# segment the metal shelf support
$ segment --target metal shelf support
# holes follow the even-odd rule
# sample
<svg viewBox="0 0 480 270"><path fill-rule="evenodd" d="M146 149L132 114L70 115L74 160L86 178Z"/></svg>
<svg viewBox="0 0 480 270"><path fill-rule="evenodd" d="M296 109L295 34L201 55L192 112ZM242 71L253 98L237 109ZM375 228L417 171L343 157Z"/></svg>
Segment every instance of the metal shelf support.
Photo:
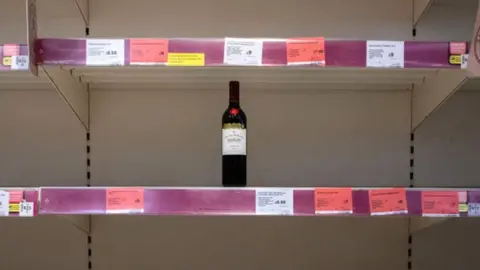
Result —
<svg viewBox="0 0 480 270"><path fill-rule="evenodd" d="M452 96L458 89L464 85L468 78L468 73L464 70L438 70L433 77L426 77L422 83L413 85L412 98L412 128L414 130L428 117Z"/></svg>
<svg viewBox="0 0 480 270"><path fill-rule="evenodd" d="M83 21L84 21L85 27L85 28L89 28L89 9L90 5L89 4L89 0L74 0L74 3L81 16Z"/></svg>
<svg viewBox="0 0 480 270"><path fill-rule="evenodd" d="M413 27L416 27L422 18L434 2L433 0L414 0L413 3Z"/></svg>
<svg viewBox="0 0 480 270"><path fill-rule="evenodd" d="M61 96L88 132L89 128L89 89L88 84L84 84L78 79L73 76L71 71L63 69L61 66L46 67L42 66L41 67L50 82Z"/></svg>

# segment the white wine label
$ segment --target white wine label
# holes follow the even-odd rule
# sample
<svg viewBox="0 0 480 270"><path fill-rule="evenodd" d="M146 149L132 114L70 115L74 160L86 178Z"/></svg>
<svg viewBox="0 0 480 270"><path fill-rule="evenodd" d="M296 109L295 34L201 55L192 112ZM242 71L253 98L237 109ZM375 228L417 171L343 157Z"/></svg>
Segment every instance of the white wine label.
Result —
<svg viewBox="0 0 480 270"><path fill-rule="evenodd" d="M125 42L123 39L86 39L86 65L112 66L116 66L120 65L123 66L125 62L125 50L124 46Z"/></svg>
<svg viewBox="0 0 480 270"><path fill-rule="evenodd" d="M293 193L293 189L289 188L256 188L256 214L265 215L294 215L293 200L294 202Z"/></svg>
<svg viewBox="0 0 480 270"><path fill-rule="evenodd" d="M0 216L8 216L9 214L9 192L4 190L0 190Z"/></svg>
<svg viewBox="0 0 480 270"><path fill-rule="evenodd" d="M367 40L367 58L366 67L379 67L386 68L391 67L404 68L404 41L377 41Z"/></svg>
<svg viewBox="0 0 480 270"><path fill-rule="evenodd" d="M246 129L232 128L228 128L226 129L222 129L222 140L223 138L222 147L222 155L246 155Z"/></svg>
<svg viewBox="0 0 480 270"><path fill-rule="evenodd" d="M224 53L224 64L237 65L254 65L258 66L262 65L263 43L262 39L252 39L230 38L225 38Z"/></svg>

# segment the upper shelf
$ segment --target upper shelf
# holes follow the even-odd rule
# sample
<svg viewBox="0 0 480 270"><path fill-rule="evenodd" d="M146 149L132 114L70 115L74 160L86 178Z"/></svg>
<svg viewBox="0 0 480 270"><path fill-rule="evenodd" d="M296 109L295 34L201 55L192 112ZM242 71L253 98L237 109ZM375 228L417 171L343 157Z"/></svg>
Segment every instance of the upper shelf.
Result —
<svg viewBox="0 0 480 270"><path fill-rule="evenodd" d="M320 66L343 68L460 68L462 55L468 53L468 42L431 42L409 41L337 40L325 40L321 38L267 39L253 38L249 39L243 38L197 39L179 38L177 39L38 39L36 46L38 64L47 65L104 66L148 66L155 65L188 66ZM454 48L454 53L450 55L450 47ZM450 57L454 57L453 62L449 63Z"/></svg>
<svg viewBox="0 0 480 270"><path fill-rule="evenodd" d="M100 88L113 88L132 87L128 84L134 84L138 87L167 85L171 88L191 87L192 83L206 86L223 85L229 80L239 80L249 88L298 89L359 90L410 90L413 84L421 84L425 78L434 76L437 69L460 70L465 56L468 52L468 42L427 42L405 41L349 40L326 40L322 37L312 38L274 39L262 38L223 38L201 39L197 38L153 39L40 39L36 41L37 63L46 67L59 65L84 83L88 83ZM159 70L159 66L175 66L176 68ZM261 69L257 67L269 67Z"/></svg>

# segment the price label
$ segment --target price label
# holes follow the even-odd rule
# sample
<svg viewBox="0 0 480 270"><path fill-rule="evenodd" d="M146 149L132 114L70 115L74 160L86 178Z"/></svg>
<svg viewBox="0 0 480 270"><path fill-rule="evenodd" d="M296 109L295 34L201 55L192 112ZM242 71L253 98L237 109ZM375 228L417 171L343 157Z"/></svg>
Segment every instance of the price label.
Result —
<svg viewBox="0 0 480 270"><path fill-rule="evenodd" d="M130 39L130 65L153 65L166 64L167 60L168 50L168 39Z"/></svg>
<svg viewBox="0 0 480 270"><path fill-rule="evenodd" d="M287 40L287 65L316 65L325 66L325 44L323 36L318 38L303 38L291 39Z"/></svg>
<svg viewBox="0 0 480 270"><path fill-rule="evenodd" d="M106 212L114 214L123 213L144 213L144 188L110 188L106 190Z"/></svg>
<svg viewBox="0 0 480 270"><path fill-rule="evenodd" d="M465 54L461 55L461 69L466 69L467 67L468 60L469 56L469 54Z"/></svg>
<svg viewBox="0 0 480 270"><path fill-rule="evenodd" d="M86 39L86 64L96 66L123 66L125 63L125 56L124 58L125 50L124 45L125 41L122 39Z"/></svg>
<svg viewBox="0 0 480 270"><path fill-rule="evenodd" d="M315 214L349 214L353 213L352 188L315 188Z"/></svg>
<svg viewBox="0 0 480 270"><path fill-rule="evenodd" d="M256 213L262 215L294 215L293 202L293 189L285 188L257 188L256 191Z"/></svg>
<svg viewBox="0 0 480 270"><path fill-rule="evenodd" d="M263 49L263 41L260 39L252 39L230 38L225 38L224 51L224 64L233 65L251 65L258 66L262 65Z"/></svg>
<svg viewBox="0 0 480 270"><path fill-rule="evenodd" d="M4 45L3 46L3 56L15 56L20 54L20 46L17 44L6 44Z"/></svg>
<svg viewBox="0 0 480 270"><path fill-rule="evenodd" d="M28 70L29 66L29 57L27 56L12 56L11 69L12 70Z"/></svg>
<svg viewBox="0 0 480 270"><path fill-rule="evenodd" d="M3 57L2 60L2 65L5 66L11 66L12 64L12 57L10 56L5 56L7 57Z"/></svg>
<svg viewBox="0 0 480 270"><path fill-rule="evenodd" d="M459 199L458 192L454 191L422 191L422 210L423 216L436 217L455 216L459 216Z"/></svg>
<svg viewBox="0 0 480 270"><path fill-rule="evenodd" d="M404 41L373 41L369 40L367 43L367 67L377 67L386 68L391 67L404 68Z"/></svg>
<svg viewBox="0 0 480 270"><path fill-rule="evenodd" d="M465 54L467 50L467 46L466 42L450 42L449 45L449 51L451 55L460 55Z"/></svg>
<svg viewBox="0 0 480 270"><path fill-rule="evenodd" d="M480 203L469 203L468 206L468 216L480 216Z"/></svg>
<svg viewBox="0 0 480 270"><path fill-rule="evenodd" d="M0 216L8 216L9 214L9 192L4 190L0 190Z"/></svg>
<svg viewBox="0 0 480 270"><path fill-rule="evenodd" d="M391 188L387 189L377 189L369 190L370 207L370 211L371 215L382 215L403 214L408 212L407 208L406 193L405 188Z"/></svg>
<svg viewBox="0 0 480 270"><path fill-rule="evenodd" d="M20 203L20 207L19 216L26 217L32 217L34 214L34 206L33 202L29 202L23 201Z"/></svg>
<svg viewBox="0 0 480 270"><path fill-rule="evenodd" d="M168 66L204 66L205 64L205 56L204 54L196 53L169 53L168 56Z"/></svg>
<svg viewBox="0 0 480 270"><path fill-rule="evenodd" d="M450 55L449 58L449 63L452 65L461 65L462 61L462 56L460 55Z"/></svg>

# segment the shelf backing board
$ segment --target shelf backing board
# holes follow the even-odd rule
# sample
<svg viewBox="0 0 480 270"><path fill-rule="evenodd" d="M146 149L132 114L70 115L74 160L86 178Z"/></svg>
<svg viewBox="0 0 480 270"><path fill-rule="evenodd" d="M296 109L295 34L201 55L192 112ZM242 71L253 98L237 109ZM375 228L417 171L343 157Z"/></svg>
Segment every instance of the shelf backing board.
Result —
<svg viewBox="0 0 480 270"><path fill-rule="evenodd" d="M446 38L457 41L464 40L469 40L474 30L475 18L479 0L414 0L423 3L430 1L432 2L425 11L416 26L416 40L442 40Z"/></svg>
<svg viewBox="0 0 480 270"><path fill-rule="evenodd" d="M86 185L85 174L86 169L85 138L85 133L83 128L54 89L44 90L15 89L17 90L0 90L0 121L2 128L0 147L2 151L0 158L1 167L0 174L0 186L4 187L53 185L72 186L82 186Z"/></svg>
<svg viewBox="0 0 480 270"><path fill-rule="evenodd" d="M92 247L94 251L92 259L93 265L98 269L104 270L113 268L124 270L133 268L144 269L152 269L160 267L171 269L210 269L214 268L235 270L268 268L273 269L318 269L324 267L330 269L405 269L405 252L407 248L407 220L403 218L370 219L366 218L334 218L320 219L314 218L252 217L154 217L94 216L94 222Z"/></svg>
<svg viewBox="0 0 480 270"><path fill-rule="evenodd" d="M0 221L0 229L3 233L0 243L1 252L0 259L4 268L13 270L32 269L39 267L43 269L53 269L58 270L62 269L81 270L86 269L87 259L87 240L85 234L71 226L71 225L55 216L40 216L33 218L2 218Z"/></svg>
<svg viewBox="0 0 480 270"><path fill-rule="evenodd" d="M408 180L404 175L408 168L409 93L405 91L399 92L324 92L298 91L281 92L269 91L251 91L243 87L241 99L249 120L248 169L250 186L320 186L324 185L384 186L407 185ZM225 108L228 98L225 87L214 89L171 90L167 89L147 90L134 89L126 90L109 90L93 89L91 96L92 169L92 186L119 185L170 186L217 186L220 182L220 116Z"/></svg>
<svg viewBox="0 0 480 270"><path fill-rule="evenodd" d="M95 269L152 269L161 266L172 269L251 268L294 269L316 269L322 267L332 269L405 269L408 232L406 218L368 218L156 217L94 216L93 221L93 263ZM242 104L249 117L249 184L261 186L408 186L409 155L410 99L409 91L313 91L293 88L289 91L259 90L247 84L242 89ZM149 89L128 85L122 89L93 87L90 101L92 118L91 135L92 185L165 185L216 186L220 183L220 116L227 103L226 84L203 88L191 83L181 89L155 83ZM318 36L341 38L411 40L411 1L356 0L321 2L300 4L285 0L240 3L211 0L194 6L191 1L161 2L151 0L127 1L91 0L91 37L105 37ZM56 92L50 88L43 90L0 91L0 122L6 129L2 132L0 186L85 185L85 131ZM8 250L10 268L82 269L86 268L86 237L67 223L55 217L40 217L33 219L1 221L0 229L15 233L19 228L28 232L25 236L8 235L2 249ZM442 134L438 140L424 140L429 132L442 131L440 125L455 126L464 113L453 118L439 110L441 120L435 125L436 116L418 131L416 150L419 154L418 166L427 167L433 159L437 165L428 169L418 168L420 185L449 185L454 181L445 176L433 184L433 179L441 174L438 167L455 158L449 165L468 166L466 170L454 175L458 181L472 182L476 171L472 162L471 140L476 132L446 130L451 137ZM476 221L458 221L435 225L435 231L421 232L415 242L416 252L435 258L435 262L419 259L416 269L454 270L459 265L474 266L476 261L465 244ZM72 2L56 0L38 2L39 37L83 37L85 25ZM434 22L419 27L418 38L428 40L470 40L472 22L442 13L435 19L446 23L440 32ZM10 9L2 9L0 20L1 43L25 43L24 2L7 0ZM478 116L473 104L478 94L472 91L473 98L463 98L464 93L458 93L445 110L468 111ZM19 242L30 244L28 259L14 260L17 250L10 247ZM448 232L457 237L446 247L440 247L433 242ZM462 154L437 156L442 147ZM462 146L444 146L447 139ZM475 128L473 123L466 124L459 129ZM454 249L458 252L449 257L447 251Z"/></svg>
<svg viewBox="0 0 480 270"><path fill-rule="evenodd" d="M85 37L85 27L82 19L78 11L75 6L74 1L52 0L45 1L37 0L38 33L40 37ZM2 0L0 15L0 44L8 44L12 43L23 44L27 44L26 7L25 0Z"/></svg>
<svg viewBox="0 0 480 270"><path fill-rule="evenodd" d="M161 2L152 0L127 1L98 0L89 2L90 36L99 38L106 37L205 37L228 36L262 37L313 36L321 35L331 38L370 39L391 40L405 40L412 39L412 2L399 0L391 1L374 0L316 1L302 0L300 5L287 0L269 0L260 2L253 0L241 3L232 1L209 0L201 5L192 4L191 0ZM466 40L471 37L476 7L473 0L462 0L439 4L433 4L417 27L417 40ZM73 1L51 0L37 2L38 31L39 37L85 37L85 24ZM0 43L26 43L25 1L3 0L0 15ZM132 14L131 9L137 10Z"/></svg>

